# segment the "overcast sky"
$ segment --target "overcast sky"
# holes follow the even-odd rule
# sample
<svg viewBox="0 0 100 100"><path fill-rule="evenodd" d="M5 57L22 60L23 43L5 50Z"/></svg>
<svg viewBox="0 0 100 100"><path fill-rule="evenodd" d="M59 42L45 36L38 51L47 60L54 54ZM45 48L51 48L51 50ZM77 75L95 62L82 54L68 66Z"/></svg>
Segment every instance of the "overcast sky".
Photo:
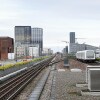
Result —
<svg viewBox="0 0 100 100"><path fill-rule="evenodd" d="M98 46L100 45L100 6L100 0L0 0L0 36L7 36L14 37L14 26L23 25L28 25L32 27L38 27L43 28L44 32L44 46L46 47L50 47L54 49L54 48L59 50L66 45L64 42L60 42L64 40L66 41L69 41L69 32L75 32L77 38L85 38L76 40L80 43L85 43L93 45Z"/></svg>

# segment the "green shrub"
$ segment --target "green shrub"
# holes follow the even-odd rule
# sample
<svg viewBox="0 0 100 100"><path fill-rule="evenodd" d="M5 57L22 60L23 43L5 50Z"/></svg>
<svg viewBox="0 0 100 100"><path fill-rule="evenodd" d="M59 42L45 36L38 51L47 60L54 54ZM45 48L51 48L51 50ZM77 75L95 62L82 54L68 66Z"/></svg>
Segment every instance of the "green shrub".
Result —
<svg viewBox="0 0 100 100"><path fill-rule="evenodd" d="M100 58L96 58L96 61L100 61Z"/></svg>
<svg viewBox="0 0 100 100"><path fill-rule="evenodd" d="M49 58L48 56L46 56L39 58L35 58L30 61L24 61L18 62L14 64L9 64L2 66L0 66L0 70L4 70L12 67L16 67L27 64L31 62L35 62L40 61L44 59Z"/></svg>

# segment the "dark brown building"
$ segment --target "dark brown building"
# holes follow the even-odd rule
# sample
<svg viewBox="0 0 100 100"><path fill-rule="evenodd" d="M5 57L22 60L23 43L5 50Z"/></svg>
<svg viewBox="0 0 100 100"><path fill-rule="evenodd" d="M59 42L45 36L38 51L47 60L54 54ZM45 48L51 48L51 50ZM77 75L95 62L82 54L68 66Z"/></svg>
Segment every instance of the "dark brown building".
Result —
<svg viewBox="0 0 100 100"><path fill-rule="evenodd" d="M9 37L0 37L0 60L3 60L8 59L8 53L13 53L14 51L14 39Z"/></svg>

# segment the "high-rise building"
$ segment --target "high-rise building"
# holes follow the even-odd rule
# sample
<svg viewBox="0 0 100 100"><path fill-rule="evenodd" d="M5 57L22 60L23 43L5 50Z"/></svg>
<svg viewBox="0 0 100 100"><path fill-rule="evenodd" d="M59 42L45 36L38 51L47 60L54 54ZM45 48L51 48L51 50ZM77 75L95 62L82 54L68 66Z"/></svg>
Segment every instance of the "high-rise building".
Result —
<svg viewBox="0 0 100 100"><path fill-rule="evenodd" d="M21 44L26 43L31 43L31 26L15 26L15 43L23 43Z"/></svg>
<svg viewBox="0 0 100 100"><path fill-rule="evenodd" d="M70 51L68 52L74 54L78 51L87 50L94 50L98 49L98 47L86 44L73 43L69 43L71 44L69 45L70 47Z"/></svg>
<svg viewBox="0 0 100 100"><path fill-rule="evenodd" d="M70 43L75 43L75 32L70 32Z"/></svg>
<svg viewBox="0 0 100 100"><path fill-rule="evenodd" d="M32 44L39 44L39 50L40 56L42 54L43 46L43 29L41 28L32 28L31 33L31 40Z"/></svg>
<svg viewBox="0 0 100 100"><path fill-rule="evenodd" d="M34 47L34 46L38 45L39 51L39 55L42 55L43 45L43 29L41 28L32 28L31 30L31 26L15 26L15 49L14 47L15 55L16 60L18 56L21 56L20 52L22 49L23 48L24 52L23 50L22 56L27 56L30 54L28 53L30 45ZM23 47L22 46L23 44Z"/></svg>
<svg viewBox="0 0 100 100"><path fill-rule="evenodd" d="M45 56L48 55L52 55L53 54L53 50L52 50L49 48L43 48L42 54Z"/></svg>
<svg viewBox="0 0 100 100"><path fill-rule="evenodd" d="M65 57L68 53L68 46L66 46L62 51L64 56L65 54Z"/></svg>

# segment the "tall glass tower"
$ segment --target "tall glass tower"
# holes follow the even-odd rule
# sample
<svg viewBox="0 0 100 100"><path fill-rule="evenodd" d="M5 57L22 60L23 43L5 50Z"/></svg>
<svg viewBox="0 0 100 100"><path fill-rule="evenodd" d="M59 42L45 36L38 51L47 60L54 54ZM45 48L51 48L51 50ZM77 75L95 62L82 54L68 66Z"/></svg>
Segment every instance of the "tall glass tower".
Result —
<svg viewBox="0 0 100 100"><path fill-rule="evenodd" d="M42 54L43 46L43 29L41 28L32 28L31 33L31 40L32 44L39 44L39 46L40 56Z"/></svg>
<svg viewBox="0 0 100 100"><path fill-rule="evenodd" d="M15 43L23 43L21 44L25 43L23 44L27 43L31 43L31 26L15 26Z"/></svg>
<svg viewBox="0 0 100 100"><path fill-rule="evenodd" d="M70 32L70 43L75 43L75 32Z"/></svg>

